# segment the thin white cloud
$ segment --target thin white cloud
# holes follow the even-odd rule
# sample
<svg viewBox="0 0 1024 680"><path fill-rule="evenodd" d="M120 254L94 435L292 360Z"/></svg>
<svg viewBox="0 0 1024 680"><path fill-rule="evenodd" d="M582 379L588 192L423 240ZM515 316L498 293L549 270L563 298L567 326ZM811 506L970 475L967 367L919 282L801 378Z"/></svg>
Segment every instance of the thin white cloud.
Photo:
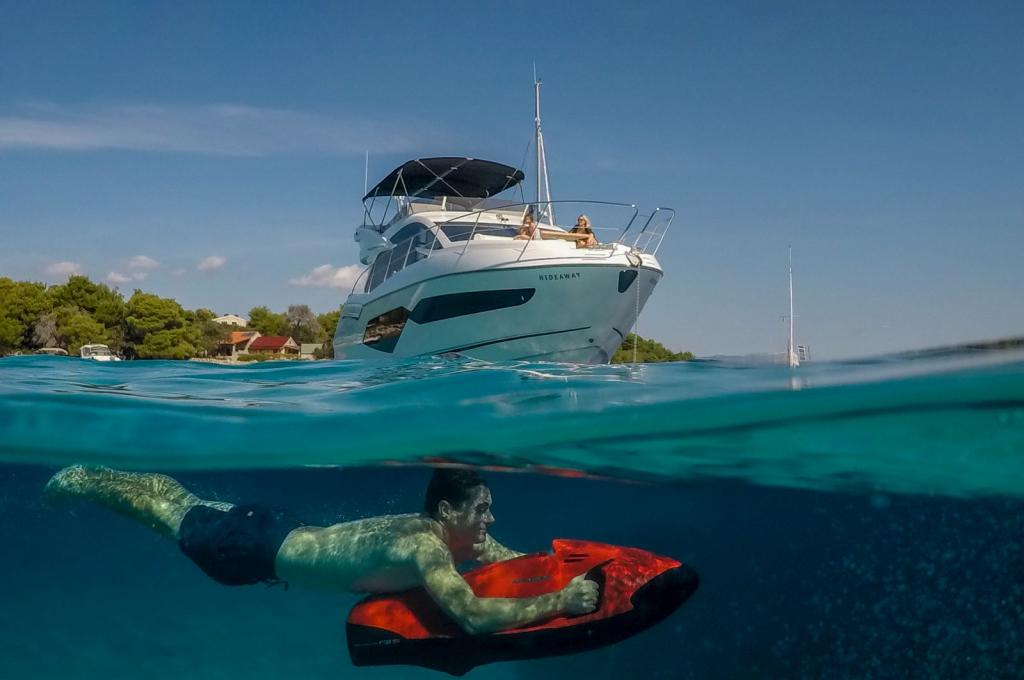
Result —
<svg viewBox="0 0 1024 680"><path fill-rule="evenodd" d="M342 289L351 289L362 272L364 268L357 264L342 266L336 268L329 264L314 267L308 274L288 280L291 285L306 287L322 287Z"/></svg>
<svg viewBox="0 0 1024 680"><path fill-rule="evenodd" d="M186 274L187 270L185 268L179 267L171 271L172 276L176 277L180 277Z"/></svg>
<svg viewBox="0 0 1024 680"><path fill-rule="evenodd" d="M218 255L212 255L201 260L197 265L197 269L204 272L211 272L220 269L225 265L227 261L226 257Z"/></svg>
<svg viewBox="0 0 1024 680"><path fill-rule="evenodd" d="M136 255L131 258L128 263L129 270L136 271L150 271L159 268L160 263L154 259L145 255Z"/></svg>
<svg viewBox="0 0 1024 680"><path fill-rule="evenodd" d="M34 104L0 108L0 149L30 149L67 151L126 150L152 152L175 152L235 156L262 156L276 154L309 153L320 155L356 155L369 148L380 154L409 152L422 146L421 140L429 138L434 145L450 136L413 120L379 116L360 118L348 115L334 115L226 104L195 106L124 105L91 105L76 107L63 107L50 104Z"/></svg>
<svg viewBox="0 0 1024 680"><path fill-rule="evenodd" d="M45 268L45 273L50 276L60 278L64 278L81 273L81 264L69 261L54 262Z"/></svg>
<svg viewBox="0 0 1024 680"><path fill-rule="evenodd" d="M160 264L157 260L145 255L137 255L130 258L127 263L127 273L123 273L119 271L110 271L106 277L107 282L114 284L121 284L128 283L132 281L141 281L145 280L149 272L159 268Z"/></svg>

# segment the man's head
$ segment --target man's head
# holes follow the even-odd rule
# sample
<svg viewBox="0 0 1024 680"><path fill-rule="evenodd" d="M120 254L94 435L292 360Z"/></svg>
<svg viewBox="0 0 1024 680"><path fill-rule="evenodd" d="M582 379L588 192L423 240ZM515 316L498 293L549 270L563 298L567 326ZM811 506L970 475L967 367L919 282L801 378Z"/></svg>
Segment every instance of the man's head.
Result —
<svg viewBox="0 0 1024 680"><path fill-rule="evenodd" d="M489 527L495 520L491 512L491 495L485 481L477 472L467 469L436 469L429 483L425 499L424 512L442 524L451 540L458 543L476 544L484 541Z"/></svg>

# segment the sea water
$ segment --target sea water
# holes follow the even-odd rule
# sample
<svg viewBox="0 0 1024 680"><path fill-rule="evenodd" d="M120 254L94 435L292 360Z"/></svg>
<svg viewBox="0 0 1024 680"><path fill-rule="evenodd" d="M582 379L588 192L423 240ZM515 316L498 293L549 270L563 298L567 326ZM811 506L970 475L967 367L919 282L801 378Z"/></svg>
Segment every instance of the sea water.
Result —
<svg viewBox="0 0 1024 680"><path fill-rule="evenodd" d="M573 656L482 666L468 676L482 678L1024 678L1024 355L1008 352L957 352L783 368L702 361L657 365L588 366L433 358L398 363L284 362L231 366L186 362L97 363L55 356L0 359L0 678L18 678L442 678L437 672L407 667L354 668L344 647L344 617L358 597L280 588L218 586L202 574L172 542L134 522L86 504L49 508L41 492L49 476L63 464L83 463L168 473L205 499L284 506L315 525L420 509L430 464L464 463L482 467L493 492L496 539L521 551L544 551L555 537L582 538L640 547L680 559L700 572L702 586L680 610L650 630L611 647Z"/></svg>

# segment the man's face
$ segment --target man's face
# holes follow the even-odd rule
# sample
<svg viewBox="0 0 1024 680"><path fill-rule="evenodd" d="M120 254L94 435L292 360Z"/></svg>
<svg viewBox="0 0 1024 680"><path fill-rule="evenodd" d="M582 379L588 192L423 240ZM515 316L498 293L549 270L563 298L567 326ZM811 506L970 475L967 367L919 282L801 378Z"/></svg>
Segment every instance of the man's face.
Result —
<svg viewBox="0 0 1024 680"><path fill-rule="evenodd" d="M481 485L473 488L470 497L461 505L453 508L448 523L450 532L453 538L461 542L476 544L481 543L485 540L489 527L494 523L495 519L491 511L492 500L490 490L485 486Z"/></svg>

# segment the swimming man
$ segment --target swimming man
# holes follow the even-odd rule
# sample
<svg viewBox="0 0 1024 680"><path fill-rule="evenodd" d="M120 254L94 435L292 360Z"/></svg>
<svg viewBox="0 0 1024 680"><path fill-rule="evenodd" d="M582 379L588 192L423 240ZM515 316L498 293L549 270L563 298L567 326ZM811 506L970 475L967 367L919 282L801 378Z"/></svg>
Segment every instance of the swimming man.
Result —
<svg viewBox="0 0 1024 680"><path fill-rule="evenodd" d="M214 580L226 585L284 582L295 585L336 591L383 593L423 586L437 604L469 634L487 633L522 626L560 615L577 615L592 612L597 604L597 584L579 575L561 591L532 598L477 598L455 566L468 560L486 564L522 555L500 544L487 533L495 519L491 511L492 496L484 480L474 470L436 469L427 489L424 513L375 517L323 527L306 526L286 512L255 505L240 505L202 500L167 475L73 466L57 472L46 486L47 496L54 502L78 498L88 500L130 517L178 542L183 552Z"/></svg>

